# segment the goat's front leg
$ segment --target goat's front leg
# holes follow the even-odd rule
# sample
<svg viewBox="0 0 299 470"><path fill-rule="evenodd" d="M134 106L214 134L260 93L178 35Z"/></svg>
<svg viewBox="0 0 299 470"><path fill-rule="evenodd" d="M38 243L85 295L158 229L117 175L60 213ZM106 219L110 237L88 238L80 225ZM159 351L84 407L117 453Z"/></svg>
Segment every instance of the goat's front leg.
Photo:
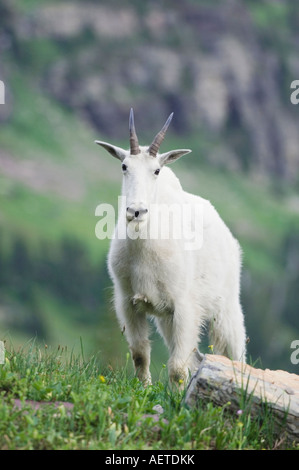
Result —
<svg viewBox="0 0 299 470"><path fill-rule="evenodd" d="M169 350L170 356L168 363L169 378L171 382L176 383L182 388L186 383L190 374L196 369L197 363L195 353L197 349L199 328L198 324L192 311L188 311L185 305L180 308L176 308L173 314L157 320L157 326L164 339Z"/></svg>
<svg viewBox="0 0 299 470"><path fill-rule="evenodd" d="M151 384L151 377L149 368L150 364L150 352L149 329L146 314L139 312L134 304L119 292L115 297L115 303L116 311L122 330L123 330L129 345L134 366L137 377L146 385Z"/></svg>

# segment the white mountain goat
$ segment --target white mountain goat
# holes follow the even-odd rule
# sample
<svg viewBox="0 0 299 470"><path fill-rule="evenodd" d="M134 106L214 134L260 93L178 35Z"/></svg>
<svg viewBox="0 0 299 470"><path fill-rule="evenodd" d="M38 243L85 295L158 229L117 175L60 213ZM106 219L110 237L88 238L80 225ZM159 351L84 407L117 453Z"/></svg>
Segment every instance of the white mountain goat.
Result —
<svg viewBox="0 0 299 470"><path fill-rule="evenodd" d="M129 123L130 135L130 150L126 150L102 141L95 141L122 162L123 182L122 190L123 202L108 257L108 269L114 285L114 298L117 317L129 344L137 376L146 383L151 383L150 367L150 345L147 315L152 317L169 350L168 372L170 380L183 384L196 366L195 353L203 327L209 323L210 339L215 353L226 355L235 360L245 360L245 331L242 311L239 300L241 259L239 245L210 202L183 190L178 179L171 170L165 166L192 151L185 149L175 150L159 154L159 148L172 118L172 113L149 147L139 146L134 124L133 110L131 110ZM186 242L196 224L194 218L186 222L184 217L173 223L185 225L183 227L173 226L168 235L181 228L188 232L186 237L140 236L159 221L153 214L161 206L181 208L201 208L203 223L200 227L203 238L202 246L186 247ZM168 222L162 218L161 224Z"/></svg>

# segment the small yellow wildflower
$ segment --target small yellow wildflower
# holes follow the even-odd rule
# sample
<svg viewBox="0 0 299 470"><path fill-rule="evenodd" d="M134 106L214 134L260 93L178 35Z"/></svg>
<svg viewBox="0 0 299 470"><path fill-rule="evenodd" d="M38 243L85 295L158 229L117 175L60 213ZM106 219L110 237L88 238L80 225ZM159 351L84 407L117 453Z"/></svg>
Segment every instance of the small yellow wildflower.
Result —
<svg viewBox="0 0 299 470"><path fill-rule="evenodd" d="M184 383L183 379L179 379L179 381L178 381L180 385Z"/></svg>
<svg viewBox="0 0 299 470"><path fill-rule="evenodd" d="M105 377L102 375L101 376L100 374L99 379L101 383L105 383L106 381Z"/></svg>
<svg viewBox="0 0 299 470"><path fill-rule="evenodd" d="M212 344L207 347L209 348L212 353L213 351L213 345Z"/></svg>

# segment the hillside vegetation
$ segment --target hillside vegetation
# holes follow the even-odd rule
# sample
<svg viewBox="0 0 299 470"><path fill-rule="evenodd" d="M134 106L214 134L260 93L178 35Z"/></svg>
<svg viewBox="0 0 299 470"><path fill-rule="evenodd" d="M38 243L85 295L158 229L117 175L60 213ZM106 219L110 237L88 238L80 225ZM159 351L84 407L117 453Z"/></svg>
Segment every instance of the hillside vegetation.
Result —
<svg viewBox="0 0 299 470"><path fill-rule="evenodd" d="M111 306L111 291L105 263L109 240L99 241L95 235L95 208L100 202L111 203L116 207L121 181L119 165L92 143L96 139L110 140L121 146L128 147L128 115L130 107L134 107L137 131L141 143L149 143L171 110L175 112L172 126L163 145L164 150L177 147L191 148L193 153L172 167L186 189L210 199L240 241L243 251L242 299L250 341L248 347L252 360L261 360L262 366L297 371L290 361L290 343L299 336L298 314L299 248L299 207L298 110L289 101L289 84L299 73L296 45L298 41L299 8L291 2L230 2L228 6L220 2L164 2L102 2L34 1L22 2L0 0L1 54L0 77L6 84L6 105L0 105L0 338L7 338L17 346L34 337L42 343L80 348L80 336L84 339L86 355L99 352L102 362L112 365L125 362L127 347L116 322ZM162 343L154 336L154 365L156 377L167 357Z"/></svg>
<svg viewBox="0 0 299 470"><path fill-rule="evenodd" d="M158 379L155 384L146 388L128 371L127 365L121 371L103 367L96 357L92 357L86 362L81 355L76 355L63 348L54 349L48 348L39 349L32 343L18 352L10 351L7 355L5 365L0 367L0 450L160 450L246 450L297 449L296 443L287 441L283 429L277 429L275 422L267 406L263 408L258 416L250 417L250 396L246 396L246 391L240 395L240 409L232 414L229 401L224 407L217 407L204 402L196 409L188 408L184 402L184 393L169 389L165 367L160 369Z"/></svg>

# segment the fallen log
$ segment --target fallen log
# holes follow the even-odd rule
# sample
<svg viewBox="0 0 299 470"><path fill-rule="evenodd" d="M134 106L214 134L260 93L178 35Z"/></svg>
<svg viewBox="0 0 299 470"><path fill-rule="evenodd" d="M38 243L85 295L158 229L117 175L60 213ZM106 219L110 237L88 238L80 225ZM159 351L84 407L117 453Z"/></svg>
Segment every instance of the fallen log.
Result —
<svg viewBox="0 0 299 470"><path fill-rule="evenodd" d="M203 355L198 353L199 368L192 377L187 388L185 400L188 406L198 406L202 400L210 400L216 405L223 406L229 402L229 409L233 412L238 412L242 406L249 410L251 416L261 415L261 410L269 409L274 421L275 430L281 435L282 433L293 442L299 442L299 376L280 370L258 369L243 363L231 360L223 356L207 354Z"/></svg>

